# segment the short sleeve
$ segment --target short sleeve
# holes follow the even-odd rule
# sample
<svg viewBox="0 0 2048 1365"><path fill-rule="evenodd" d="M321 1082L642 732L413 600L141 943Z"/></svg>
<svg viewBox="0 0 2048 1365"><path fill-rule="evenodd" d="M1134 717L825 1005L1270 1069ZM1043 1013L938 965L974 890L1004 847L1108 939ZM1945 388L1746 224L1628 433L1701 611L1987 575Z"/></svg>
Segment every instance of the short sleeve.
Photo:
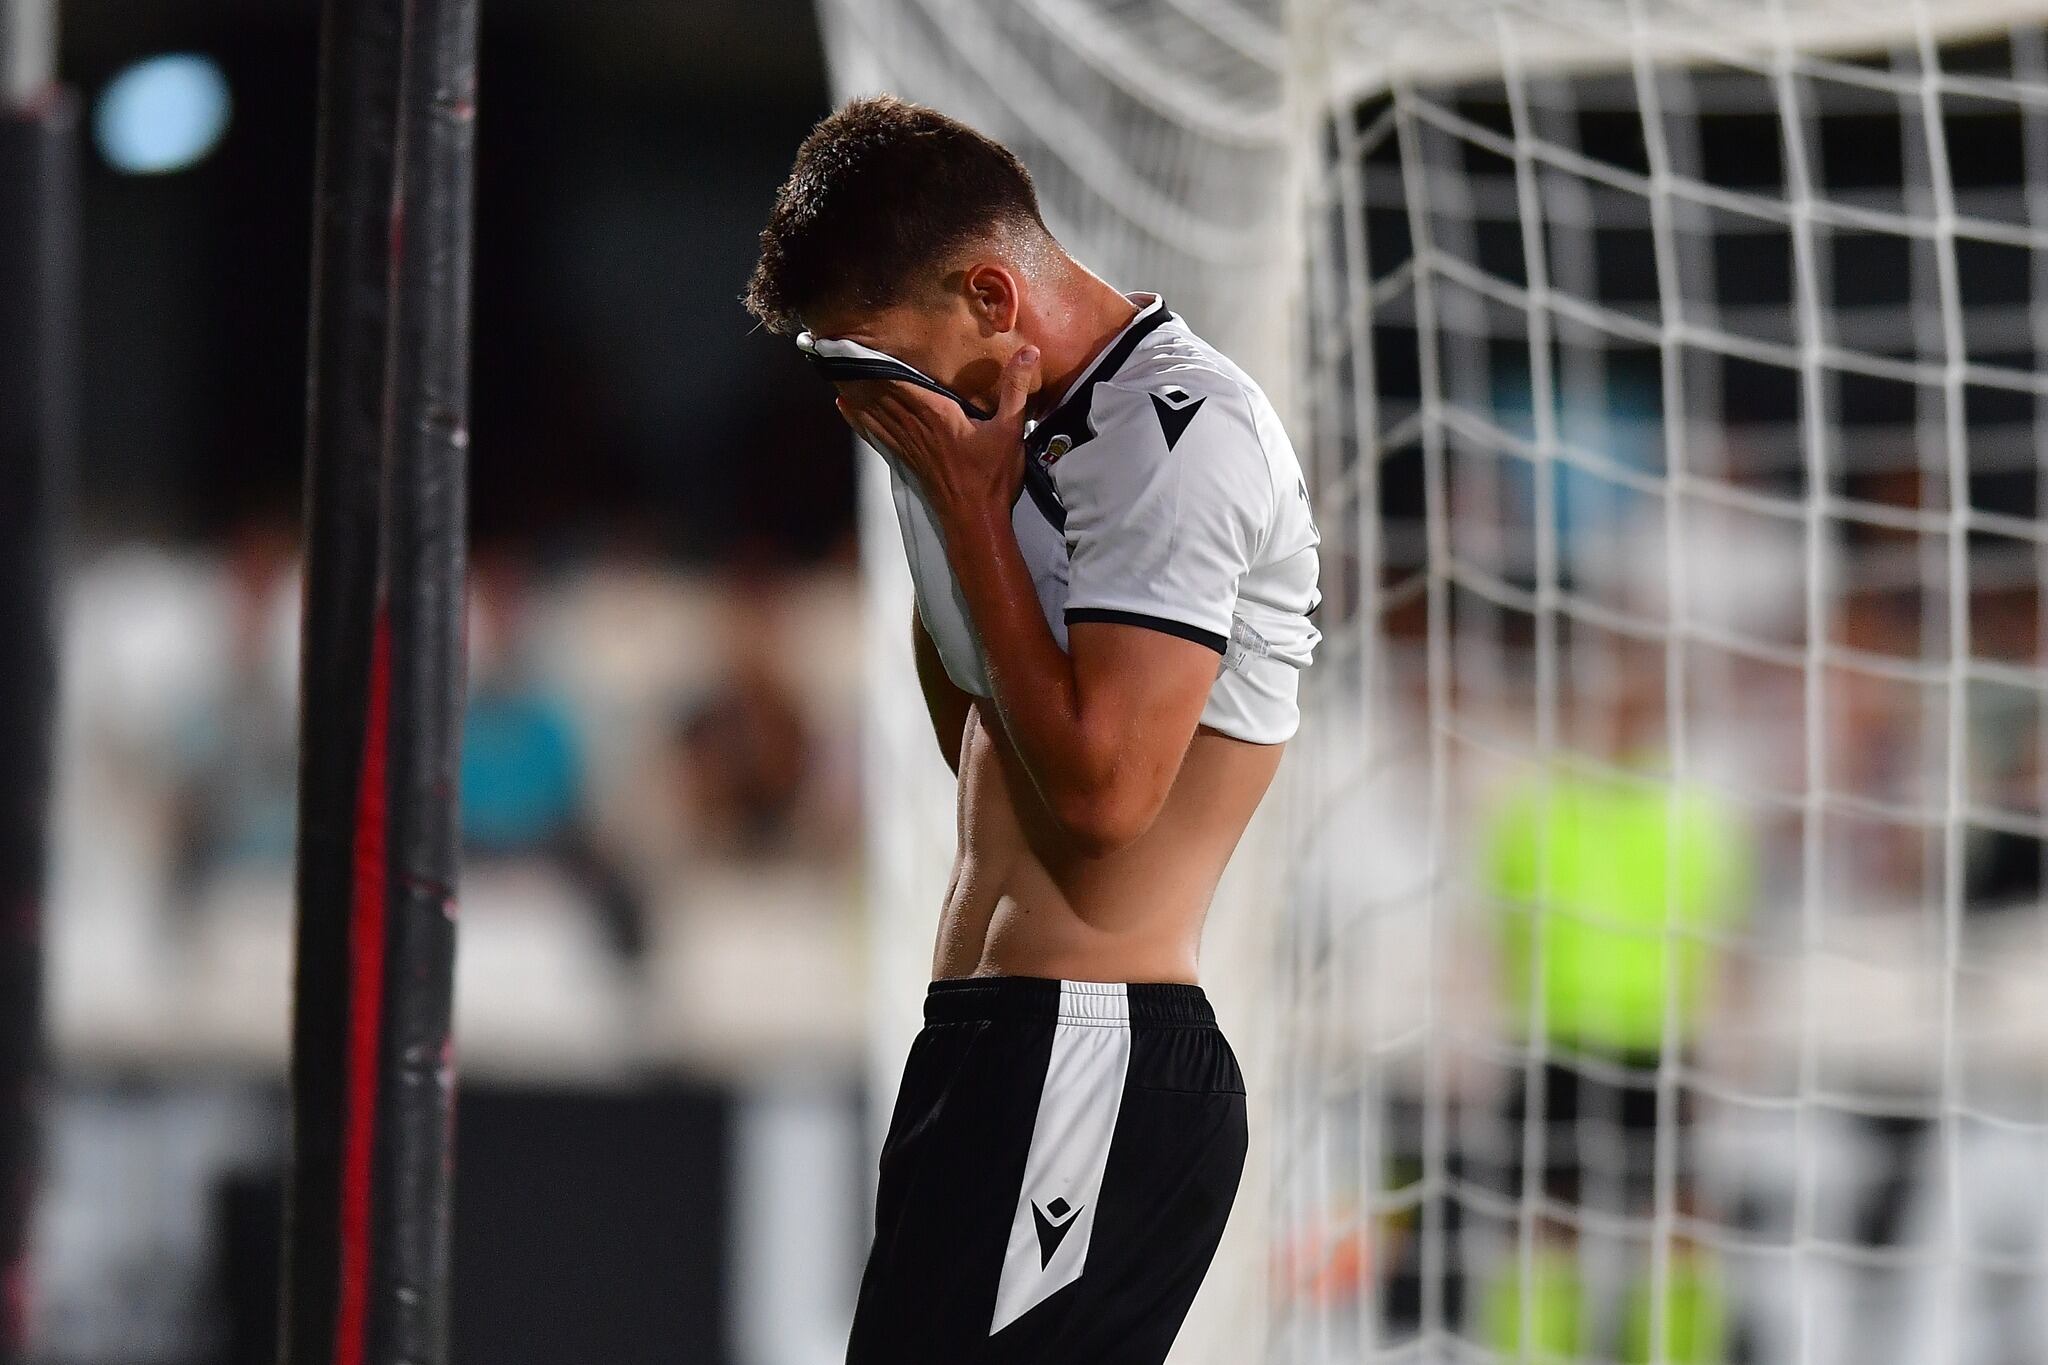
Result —
<svg viewBox="0 0 2048 1365"><path fill-rule="evenodd" d="M1052 471L1065 511L1069 560L1066 624L1100 621L1144 626L1192 640L1223 653L1228 645L1241 581L1252 562L1271 513L1273 494L1267 461L1247 403L1239 392L1202 392L1164 381L1151 390L1106 383L1096 394L1096 435L1061 458Z"/></svg>

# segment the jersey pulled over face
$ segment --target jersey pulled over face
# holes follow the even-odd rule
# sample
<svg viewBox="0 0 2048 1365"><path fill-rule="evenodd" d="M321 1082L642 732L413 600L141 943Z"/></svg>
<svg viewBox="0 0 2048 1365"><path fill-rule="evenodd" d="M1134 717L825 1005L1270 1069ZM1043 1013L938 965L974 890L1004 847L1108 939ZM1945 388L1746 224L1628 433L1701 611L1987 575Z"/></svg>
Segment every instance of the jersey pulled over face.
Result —
<svg viewBox="0 0 2048 1365"><path fill-rule="evenodd" d="M1224 735L1255 743L1284 742L1298 728L1298 680L1321 636L1309 617L1319 603L1316 529L1296 454L1263 392L1242 370L1190 331L1155 295L1131 295L1141 311L1046 417L1027 432L1025 481L1011 520L1049 625L1064 649L1070 623L1103 621L1157 629L1203 644L1218 653L1218 674L1200 723ZM954 683L975 696L991 695L983 652L946 559L936 521L915 482L889 457L896 506L921 617Z"/></svg>

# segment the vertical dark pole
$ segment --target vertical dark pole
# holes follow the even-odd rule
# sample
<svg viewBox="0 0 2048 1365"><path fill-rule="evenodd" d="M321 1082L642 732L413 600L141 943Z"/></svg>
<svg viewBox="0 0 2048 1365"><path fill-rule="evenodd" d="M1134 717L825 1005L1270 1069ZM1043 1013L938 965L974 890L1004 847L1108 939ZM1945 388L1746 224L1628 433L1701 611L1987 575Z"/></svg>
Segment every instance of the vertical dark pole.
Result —
<svg viewBox="0 0 2048 1365"><path fill-rule="evenodd" d="M0 1365L19 1365L26 1357L28 1238L38 1152L38 1102L42 1072L42 925L56 661L53 609L54 547L71 455L71 327L75 298L75 114L73 104L42 74L30 81L15 29L28 15L19 5L0 17L0 476L5 482L0 497Z"/></svg>
<svg viewBox="0 0 2048 1365"><path fill-rule="evenodd" d="M303 641L297 975L292 1073L295 1156L286 1241L281 1358L285 1365L440 1365L448 1359L450 1162L454 1077L451 1037L465 546L468 336L477 0L327 0L323 18L308 415L306 612Z"/></svg>

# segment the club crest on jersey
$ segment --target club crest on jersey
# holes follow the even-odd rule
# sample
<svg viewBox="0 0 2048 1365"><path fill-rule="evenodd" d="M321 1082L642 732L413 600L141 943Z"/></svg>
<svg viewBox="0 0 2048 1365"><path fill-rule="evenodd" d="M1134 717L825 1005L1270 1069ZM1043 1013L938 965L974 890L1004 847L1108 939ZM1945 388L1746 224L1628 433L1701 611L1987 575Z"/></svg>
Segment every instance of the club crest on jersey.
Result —
<svg viewBox="0 0 2048 1365"><path fill-rule="evenodd" d="M1055 463L1073 447L1073 440L1069 435L1062 433L1053 436L1049 441L1041 458L1041 464L1048 468Z"/></svg>
<svg viewBox="0 0 2048 1365"><path fill-rule="evenodd" d="M1192 395L1179 386L1171 386L1149 396L1169 450L1173 449L1206 400Z"/></svg>

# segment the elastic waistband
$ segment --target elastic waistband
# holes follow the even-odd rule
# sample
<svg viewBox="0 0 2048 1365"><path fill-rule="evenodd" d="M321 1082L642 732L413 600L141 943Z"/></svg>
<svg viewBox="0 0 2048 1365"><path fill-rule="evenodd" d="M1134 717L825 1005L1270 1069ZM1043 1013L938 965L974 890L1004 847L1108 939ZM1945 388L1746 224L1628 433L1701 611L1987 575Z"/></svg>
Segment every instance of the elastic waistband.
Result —
<svg viewBox="0 0 2048 1365"><path fill-rule="evenodd" d="M1202 989L1196 985L1165 983L1108 983L1007 976L947 979L931 982L925 1005L925 1022L934 1024L1011 1019L1048 1019L1062 1023L1110 1026L1161 1025L1215 1028L1217 1019Z"/></svg>

